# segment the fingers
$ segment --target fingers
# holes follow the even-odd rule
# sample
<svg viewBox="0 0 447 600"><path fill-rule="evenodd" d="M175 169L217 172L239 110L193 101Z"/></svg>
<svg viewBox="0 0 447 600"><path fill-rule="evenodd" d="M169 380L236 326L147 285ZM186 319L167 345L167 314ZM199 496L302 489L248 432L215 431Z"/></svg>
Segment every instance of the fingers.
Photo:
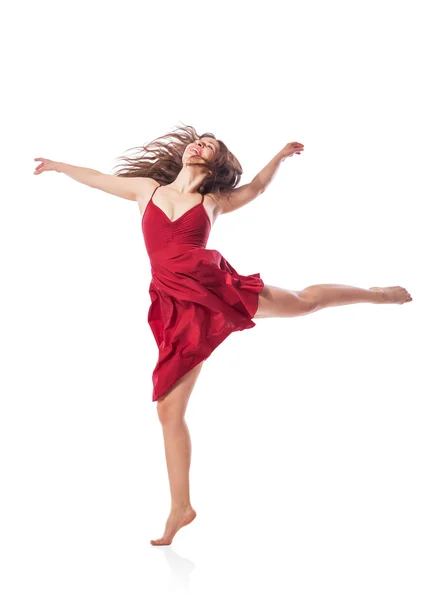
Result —
<svg viewBox="0 0 447 600"><path fill-rule="evenodd" d="M296 154L301 154L301 153L304 149L304 145L300 143L296 142L294 142L293 144L292 142L292 147L297 150L293 153Z"/></svg>
<svg viewBox="0 0 447 600"><path fill-rule="evenodd" d="M45 160L47 159L41 158L37 158L33 159L36 161L40 161L41 163L40 165L36 166L34 173L35 174L39 174L44 170L45 164Z"/></svg>

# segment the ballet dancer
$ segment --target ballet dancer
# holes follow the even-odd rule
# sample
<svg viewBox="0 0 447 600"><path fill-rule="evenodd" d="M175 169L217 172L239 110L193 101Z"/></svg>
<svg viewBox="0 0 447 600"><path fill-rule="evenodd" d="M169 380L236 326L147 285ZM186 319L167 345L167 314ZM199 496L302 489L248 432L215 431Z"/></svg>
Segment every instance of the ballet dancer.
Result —
<svg viewBox="0 0 447 600"><path fill-rule="evenodd" d="M325 308L357 303L386 304L402 304L413 301L408 291L401 286L364 288L335 284L316 284L297 291L263 283L260 273L241 275L217 250L205 248L211 229L218 217L243 207L264 193L284 160L304 151L304 145L298 142L288 142L249 183L238 187L243 172L239 162L223 141L211 133L198 134L192 126L184 126L142 147L142 156L132 158L124 157L125 165L112 175L86 168L40 158L34 174L53 171L65 174L79 182L111 194L136 202L140 210L142 233L151 266L149 324L158 348L158 357L152 376L152 401L157 402L157 411L163 434L171 497L171 505L163 536L151 541L152 545L169 545L180 528L190 523L197 516L190 499L189 475L191 456L191 440L185 417L186 408L204 362L218 345L233 332L252 328L258 318L303 316Z"/></svg>

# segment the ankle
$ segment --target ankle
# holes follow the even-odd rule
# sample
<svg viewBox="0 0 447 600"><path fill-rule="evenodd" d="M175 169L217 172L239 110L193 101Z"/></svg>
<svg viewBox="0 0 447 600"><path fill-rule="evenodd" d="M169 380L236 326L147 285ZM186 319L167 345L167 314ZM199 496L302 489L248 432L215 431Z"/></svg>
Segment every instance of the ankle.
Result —
<svg viewBox="0 0 447 600"><path fill-rule="evenodd" d="M188 510L192 509L192 507L190 503L180 503L178 504L171 504L171 513L177 513L184 512Z"/></svg>

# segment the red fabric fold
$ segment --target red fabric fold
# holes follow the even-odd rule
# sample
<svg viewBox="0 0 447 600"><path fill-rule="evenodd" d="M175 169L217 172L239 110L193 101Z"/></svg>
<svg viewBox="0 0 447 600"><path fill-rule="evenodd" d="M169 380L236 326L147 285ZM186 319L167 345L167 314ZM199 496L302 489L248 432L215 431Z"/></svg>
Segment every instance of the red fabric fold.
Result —
<svg viewBox="0 0 447 600"><path fill-rule="evenodd" d="M152 278L149 289L151 303L148 314L148 321L159 350L159 357L152 376L153 384L152 400L156 401L163 395L184 375L205 359L233 332L251 328L256 325L252 320L258 308L259 294L265 285L259 273L241 276L217 250L206 248L211 225L203 203L194 210L190 209L180 218L171 222L161 209L152 203L152 198L144 213L142 223L143 233L151 264Z"/></svg>

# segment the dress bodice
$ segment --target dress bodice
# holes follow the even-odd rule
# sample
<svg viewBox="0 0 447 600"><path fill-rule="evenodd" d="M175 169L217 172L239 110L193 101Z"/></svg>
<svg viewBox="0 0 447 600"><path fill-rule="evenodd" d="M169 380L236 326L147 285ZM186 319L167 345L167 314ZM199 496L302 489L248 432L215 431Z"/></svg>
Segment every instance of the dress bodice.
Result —
<svg viewBox="0 0 447 600"><path fill-rule="evenodd" d="M204 206L204 194L200 203L192 207L172 222L161 208L153 202L154 193L160 185L154 191L144 211L142 218L142 230L145 244L151 263L156 254L158 259L164 250L167 255L174 251L182 249L205 248L211 231L211 222Z"/></svg>

